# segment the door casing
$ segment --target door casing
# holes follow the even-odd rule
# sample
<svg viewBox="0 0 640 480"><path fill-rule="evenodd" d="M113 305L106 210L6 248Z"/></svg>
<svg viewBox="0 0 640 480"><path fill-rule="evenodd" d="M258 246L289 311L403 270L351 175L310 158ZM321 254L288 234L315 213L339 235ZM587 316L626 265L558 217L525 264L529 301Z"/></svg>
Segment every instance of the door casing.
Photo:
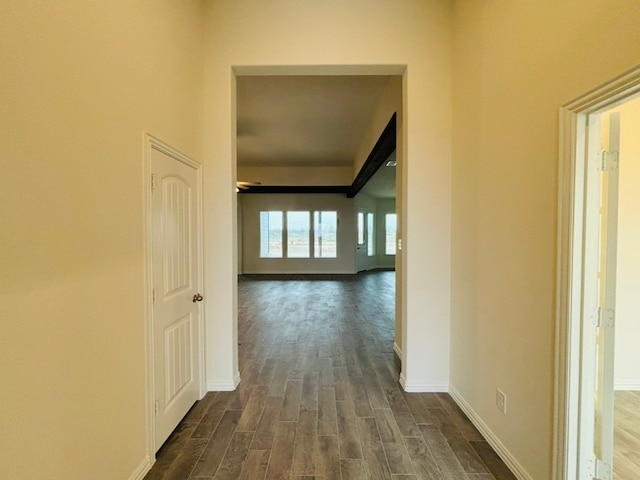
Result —
<svg viewBox="0 0 640 480"><path fill-rule="evenodd" d="M588 117L615 107L640 94L640 70L639 66L567 104L560 108L560 159L559 164L557 260L555 374L553 476L554 480L572 480L578 478L580 454L586 440L581 437L580 422L581 393L584 385L581 343L584 339L583 318L585 264L584 257L591 245L585 240L584 232L587 219L585 206L589 132Z"/></svg>

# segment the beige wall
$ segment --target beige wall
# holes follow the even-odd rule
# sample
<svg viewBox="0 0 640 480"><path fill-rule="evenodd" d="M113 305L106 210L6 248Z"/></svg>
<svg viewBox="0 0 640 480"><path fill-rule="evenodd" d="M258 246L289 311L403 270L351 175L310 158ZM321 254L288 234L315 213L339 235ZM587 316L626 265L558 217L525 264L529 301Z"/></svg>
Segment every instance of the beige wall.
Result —
<svg viewBox="0 0 640 480"><path fill-rule="evenodd" d="M618 232L616 291L615 352L615 388L620 389L640 390L640 295L640 224L637 214L640 210L640 99L636 99L612 111L620 111L621 121Z"/></svg>
<svg viewBox="0 0 640 480"><path fill-rule="evenodd" d="M236 342L235 225L235 139L234 74L262 73L327 74L362 73L403 75L403 103L405 120L399 152L406 155L402 177L404 195L401 207L405 219L403 268L405 329L403 374L410 389L446 389L448 384L450 283L450 212L451 4L447 1L416 2L409 0L378 3L374 9L367 0L314 2L279 0L268 2L240 2L233 0L207 2L206 23L205 108L205 208L209 214L205 222L205 242L216 247L206 254L207 298L213 299L206 307L209 355L207 361L207 376L211 385L232 382L237 371ZM288 66L273 69L268 66Z"/></svg>
<svg viewBox="0 0 640 480"><path fill-rule="evenodd" d="M354 201L343 194L245 194L240 196L243 214L242 242L243 273L354 273L355 238L354 233ZM280 258L259 258L260 242L260 211L271 211L338 211L338 239L337 258Z"/></svg>
<svg viewBox="0 0 640 480"><path fill-rule="evenodd" d="M7 0L0 3L0 199L0 432L0 477L8 479L125 480L144 464L145 454L145 338L144 334L142 148L145 129L196 159L201 158L201 2L161 2L145 0L27 2L20 0Z"/></svg>
<svg viewBox="0 0 640 480"><path fill-rule="evenodd" d="M640 3L634 1L554 0L520 2L467 0L455 2L454 28L453 177L451 385L497 437L533 480L550 479L552 430L554 314L556 234L558 131L558 107L639 63L640 56ZM495 406L495 387L500 387L508 396L508 415L501 414Z"/></svg>

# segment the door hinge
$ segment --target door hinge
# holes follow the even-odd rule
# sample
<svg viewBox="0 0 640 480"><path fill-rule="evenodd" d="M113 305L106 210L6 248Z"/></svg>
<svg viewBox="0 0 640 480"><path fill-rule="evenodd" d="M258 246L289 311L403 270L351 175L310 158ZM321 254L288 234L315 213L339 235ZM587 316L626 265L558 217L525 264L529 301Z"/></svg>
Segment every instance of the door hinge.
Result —
<svg viewBox="0 0 640 480"><path fill-rule="evenodd" d="M612 480L612 472L611 465L595 457L587 461L587 477L591 479L604 480Z"/></svg>
<svg viewBox="0 0 640 480"><path fill-rule="evenodd" d="M154 414L157 415L158 415L159 409L159 404L158 400L155 400L154 405Z"/></svg>
<svg viewBox="0 0 640 480"><path fill-rule="evenodd" d="M598 307L596 319L596 327L603 327L610 328L614 326L615 312L613 308L608 308Z"/></svg>
<svg viewBox="0 0 640 480"><path fill-rule="evenodd" d="M156 186L156 178L155 174L151 174L151 187L152 193L155 190Z"/></svg>
<svg viewBox="0 0 640 480"><path fill-rule="evenodd" d="M600 171L609 171L618 168L619 162L619 151L607 151L603 150L601 153L601 157L599 167Z"/></svg>

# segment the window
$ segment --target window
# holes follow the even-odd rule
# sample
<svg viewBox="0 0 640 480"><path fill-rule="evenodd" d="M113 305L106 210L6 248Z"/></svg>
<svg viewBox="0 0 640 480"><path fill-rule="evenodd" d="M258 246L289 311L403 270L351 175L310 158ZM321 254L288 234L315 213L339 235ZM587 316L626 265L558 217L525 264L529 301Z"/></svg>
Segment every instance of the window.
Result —
<svg viewBox="0 0 640 480"><path fill-rule="evenodd" d="M337 239L338 217L336 211L261 211L260 216L260 258L337 258Z"/></svg>
<svg viewBox="0 0 640 480"><path fill-rule="evenodd" d="M396 255L396 242L397 220L397 214L385 214L385 255Z"/></svg>
<svg viewBox="0 0 640 480"><path fill-rule="evenodd" d="M337 258L337 212L333 211L321 211L319 212L314 212L314 258Z"/></svg>
<svg viewBox="0 0 640 480"><path fill-rule="evenodd" d="M375 246L374 223L374 213L367 213L367 256L375 256Z"/></svg>
<svg viewBox="0 0 640 480"><path fill-rule="evenodd" d="M260 258L282 258L283 254L283 216L282 212L276 211L265 211L260 213Z"/></svg>
<svg viewBox="0 0 640 480"><path fill-rule="evenodd" d="M364 245L365 241L365 232L364 217L364 213L362 212L358 212L357 215L357 244L360 245Z"/></svg>
<svg viewBox="0 0 640 480"><path fill-rule="evenodd" d="M287 213L287 225L286 229L287 237L287 258L306 258L310 257L310 212L306 211L291 211Z"/></svg>

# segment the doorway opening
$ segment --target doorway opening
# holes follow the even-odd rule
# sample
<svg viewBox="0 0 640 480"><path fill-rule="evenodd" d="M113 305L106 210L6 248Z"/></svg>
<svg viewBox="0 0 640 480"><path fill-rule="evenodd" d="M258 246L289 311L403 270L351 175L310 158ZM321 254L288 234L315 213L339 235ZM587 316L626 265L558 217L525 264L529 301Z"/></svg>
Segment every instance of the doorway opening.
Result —
<svg viewBox="0 0 640 480"><path fill-rule="evenodd" d="M281 144L298 150L300 157L287 159L277 148L268 147L274 155L262 162L258 153L267 149L258 145L266 116L282 117L287 106L280 102L271 108L264 99L269 97L268 89L277 89L277 80L307 82L307 89L298 99L296 109L305 113L298 120L288 123L298 128L313 116L313 108L319 104L326 111L332 108L313 95L315 89L321 92L323 83L333 83L338 90L349 89L348 83L360 78L363 87L353 93L347 102L362 103L366 92L378 89L378 95L387 95L387 82L393 78L397 87L393 101L397 102L398 130L397 166L397 185L402 185L402 96L404 67L392 66L346 67L243 67L234 69L234 100L237 130L234 134L235 181L243 184L238 192L237 253L238 274L352 274L358 272L356 200L349 198L355 173L362 168L369 152L359 150L345 163L325 155L341 140L332 134L324 137L325 156L318 156L306 167L301 155L306 145L298 135L279 136ZM382 202L387 210L392 203L391 211L380 214L376 209L369 209L365 218L368 265L396 270L396 352L401 358L402 312L402 272L400 255L392 255L385 249L384 230L386 213L396 213L399 232L402 218L401 188L397 190L394 176L394 202ZM358 132L360 144L375 143L380 131L373 138L369 130L377 124L383 129L389 120L390 113L376 107L370 110L367 125ZM248 115L244 112L246 100L243 90L248 84L250 89L261 91L258 108ZM304 217L304 227L295 232L291 229L295 215ZM336 238L331 237L333 229L324 230L336 216ZM306 243L299 248L291 243L303 236ZM342 122L340 112L333 111L335 121ZM344 104L341 109L346 113L350 108ZM330 249L331 241L336 243L335 250ZM324 236L317 235L321 228ZM395 141L395 119L393 125ZM318 221L322 217L322 227Z"/></svg>
<svg viewBox="0 0 640 480"><path fill-rule="evenodd" d="M605 480L637 477L640 471L640 409L624 398L640 390L640 355L635 347L640 339L640 322L634 321L640 308L637 293L640 282L640 258L636 253L640 238L637 216L640 197L640 142L636 140L640 122L640 67L563 107L561 111L561 150L559 198L560 212L557 309L555 453L554 476L559 479Z"/></svg>

